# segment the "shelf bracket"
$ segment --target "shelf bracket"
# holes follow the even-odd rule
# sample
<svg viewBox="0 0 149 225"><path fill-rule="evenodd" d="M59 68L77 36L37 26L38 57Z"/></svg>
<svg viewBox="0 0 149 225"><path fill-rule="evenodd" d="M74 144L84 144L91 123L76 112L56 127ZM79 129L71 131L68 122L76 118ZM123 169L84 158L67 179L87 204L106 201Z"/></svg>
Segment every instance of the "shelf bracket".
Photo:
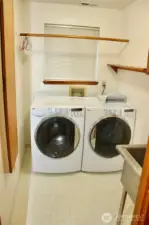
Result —
<svg viewBox="0 0 149 225"><path fill-rule="evenodd" d="M118 67L114 66L115 65L110 65L108 63L108 66L110 66L114 71L115 72L117 73L118 71Z"/></svg>
<svg viewBox="0 0 149 225"><path fill-rule="evenodd" d="M144 67L140 68L141 67L128 66L124 65L126 66L122 65L119 65L109 64L107 65L110 66L117 74L118 70L119 69L129 71L137 72L146 73L147 75L147 68L142 68Z"/></svg>

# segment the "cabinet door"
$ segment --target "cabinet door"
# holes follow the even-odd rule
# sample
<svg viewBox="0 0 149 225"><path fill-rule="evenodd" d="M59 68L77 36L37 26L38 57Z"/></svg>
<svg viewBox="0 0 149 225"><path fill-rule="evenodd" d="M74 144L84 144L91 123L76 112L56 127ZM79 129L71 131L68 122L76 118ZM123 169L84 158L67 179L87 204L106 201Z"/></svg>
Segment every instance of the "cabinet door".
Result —
<svg viewBox="0 0 149 225"><path fill-rule="evenodd" d="M17 121L16 100L16 87L15 82L16 78L15 73L15 55L14 40L15 42L14 33L14 1L12 0L2 0L0 3L1 3L0 12L1 44L2 54L1 60L2 64L2 74L0 82L2 87L3 85L3 89L1 86L1 92L3 92L4 107L5 113L5 118L6 119L2 118L2 123L5 119L6 130L7 144L7 151L5 151L4 154L7 152L8 156L9 168L9 172L12 172L15 165L16 160L18 152L18 144L17 125ZM3 131L5 129L3 128L2 128ZM4 127L4 123L3 126Z"/></svg>
<svg viewBox="0 0 149 225"><path fill-rule="evenodd" d="M1 45L0 47L0 173L7 172L9 172L8 158L8 154L6 134L5 117L5 111L4 102L3 85L2 69L1 52Z"/></svg>

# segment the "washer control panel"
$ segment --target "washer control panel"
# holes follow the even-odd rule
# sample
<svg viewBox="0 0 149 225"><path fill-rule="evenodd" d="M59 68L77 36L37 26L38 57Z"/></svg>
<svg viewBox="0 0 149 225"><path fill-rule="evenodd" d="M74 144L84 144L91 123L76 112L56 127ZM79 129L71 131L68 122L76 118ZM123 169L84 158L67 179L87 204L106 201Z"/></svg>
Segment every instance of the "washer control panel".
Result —
<svg viewBox="0 0 149 225"><path fill-rule="evenodd" d="M68 108L70 109L66 108L32 108L31 110L31 114L37 117L44 117L50 115L62 115L66 116L70 115L72 117L83 117L84 115L84 109L82 108Z"/></svg>
<svg viewBox="0 0 149 225"><path fill-rule="evenodd" d="M83 115L83 108L72 108L71 110L70 108L71 114L71 116L74 117L82 117Z"/></svg>
<svg viewBox="0 0 149 225"><path fill-rule="evenodd" d="M55 114L68 115L68 109L62 108L64 109L56 108L45 108L47 109L43 108L37 108L39 109L35 108L32 108L31 112L32 114L33 115L37 117L44 117L46 116Z"/></svg>

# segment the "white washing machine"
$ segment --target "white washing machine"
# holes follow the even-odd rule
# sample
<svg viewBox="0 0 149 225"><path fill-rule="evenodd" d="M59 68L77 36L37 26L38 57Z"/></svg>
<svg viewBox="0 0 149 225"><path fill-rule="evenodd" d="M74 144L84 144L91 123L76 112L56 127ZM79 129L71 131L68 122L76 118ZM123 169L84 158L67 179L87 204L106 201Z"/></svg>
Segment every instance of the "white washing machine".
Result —
<svg viewBox="0 0 149 225"><path fill-rule="evenodd" d="M82 156L83 147L84 125L84 116L85 110L83 105L81 106L78 100L73 101L68 97L49 97L45 96L44 98L39 97L35 98L32 104L31 109L31 136L32 158L32 169L34 172L55 173L62 173L73 172L81 170Z"/></svg>
<svg viewBox="0 0 149 225"><path fill-rule="evenodd" d="M32 170L35 172L53 173L57 173L76 172L81 170L84 139L84 128L85 106L86 105L93 107L99 103L97 98L89 97L79 98L81 97L51 97L45 94L45 95L38 93L35 97L31 107L31 135L32 157Z"/></svg>
<svg viewBox="0 0 149 225"><path fill-rule="evenodd" d="M132 143L134 131L135 123L136 112L135 108L131 107L131 105L125 104L120 104L122 103L117 104L111 103L103 104L99 102L99 106L95 108L91 107L86 107L85 131L84 140L84 149L82 166L82 170L88 172L109 172L118 171L122 169L123 165L123 160L116 149L116 145Z"/></svg>

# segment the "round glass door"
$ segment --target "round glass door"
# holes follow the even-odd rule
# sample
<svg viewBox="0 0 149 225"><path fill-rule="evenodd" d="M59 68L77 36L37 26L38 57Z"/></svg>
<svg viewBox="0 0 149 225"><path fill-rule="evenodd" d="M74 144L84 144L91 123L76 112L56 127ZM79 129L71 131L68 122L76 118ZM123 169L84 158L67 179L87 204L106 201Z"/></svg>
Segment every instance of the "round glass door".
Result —
<svg viewBox="0 0 149 225"><path fill-rule="evenodd" d="M77 147L79 142L80 136L79 130L74 123L70 120L64 117L53 117L49 118L46 118L48 119L42 121L37 130L35 134L35 140L38 147L41 152L45 155L52 158L62 158L70 155Z"/></svg>
<svg viewBox="0 0 149 225"><path fill-rule="evenodd" d="M95 125L91 131L90 136L90 143L93 150L99 155L106 158L112 158L120 154L118 152L116 149L116 145L123 144L129 144L131 139L131 131L129 125L123 120L119 118L115 117L110 117L100 121Z"/></svg>

